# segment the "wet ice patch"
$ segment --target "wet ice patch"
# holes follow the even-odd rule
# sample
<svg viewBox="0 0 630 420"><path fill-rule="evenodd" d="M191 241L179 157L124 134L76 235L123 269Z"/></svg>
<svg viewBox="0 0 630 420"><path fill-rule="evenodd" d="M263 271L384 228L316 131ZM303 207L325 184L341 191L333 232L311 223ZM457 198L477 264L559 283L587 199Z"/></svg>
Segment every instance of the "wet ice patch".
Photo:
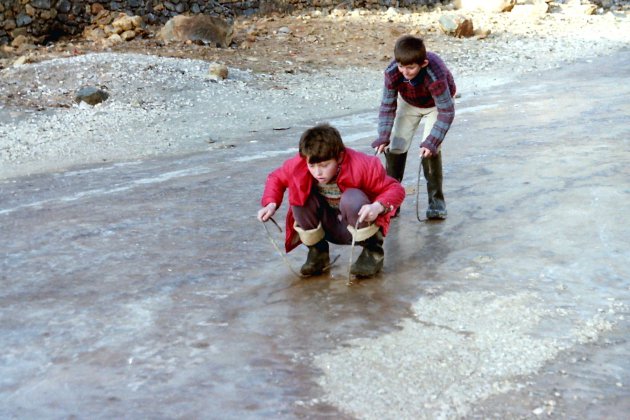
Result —
<svg viewBox="0 0 630 420"><path fill-rule="evenodd" d="M415 319L403 320L400 330L375 339L367 338L352 340L350 346L316 357L314 362L324 373L317 381L325 393L324 399L344 411L364 419L412 418L421 419L449 418L465 415L476 401L519 387L517 376L534 373L561 351L575 344L596 340L600 332L611 326L596 317L568 331L565 337L551 338L535 337L541 323L557 315L543 307L543 302L533 293L522 293L510 296L498 296L489 292L456 293L452 292L436 298L422 298L414 306Z"/></svg>

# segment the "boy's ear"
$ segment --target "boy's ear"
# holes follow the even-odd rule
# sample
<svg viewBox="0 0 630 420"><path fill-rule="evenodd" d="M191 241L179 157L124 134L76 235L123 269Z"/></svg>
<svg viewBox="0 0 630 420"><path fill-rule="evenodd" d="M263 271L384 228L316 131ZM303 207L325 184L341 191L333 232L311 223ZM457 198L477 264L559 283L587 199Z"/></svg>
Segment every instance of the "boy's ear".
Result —
<svg viewBox="0 0 630 420"><path fill-rule="evenodd" d="M420 67L423 68L427 66L428 66L429 63L428 59L425 59L423 63L422 63Z"/></svg>

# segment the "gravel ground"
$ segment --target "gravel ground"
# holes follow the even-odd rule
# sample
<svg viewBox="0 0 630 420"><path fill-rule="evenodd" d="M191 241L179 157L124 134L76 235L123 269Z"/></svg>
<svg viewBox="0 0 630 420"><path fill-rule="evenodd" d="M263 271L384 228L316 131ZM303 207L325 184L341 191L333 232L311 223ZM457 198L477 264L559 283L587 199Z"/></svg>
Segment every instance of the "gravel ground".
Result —
<svg viewBox="0 0 630 420"><path fill-rule="evenodd" d="M477 95L494 85L518 80L519 75L529 72L544 74L566 63L614 53L630 44L630 19L623 11L590 16L568 13L549 13L539 18L509 14L469 13L478 28L491 29L491 35L484 39L473 38L459 39L440 33L437 21L449 11L437 10L420 13L391 9L386 12L355 11L326 15L318 13L239 21L237 25L241 34L256 28L264 31L257 42L244 48L237 46L226 50L190 45L160 46L148 41L109 48L90 48L89 44L73 43L28 52L27 65L5 65L0 74L0 179L63 169L76 165L188 153L242 145L254 136L273 136L273 129L284 128L306 121L323 121L331 117L379 108L383 69L390 57L394 39L404 33L415 33L426 38L429 49L442 55L453 71L461 96ZM83 86L103 87L111 94L107 101L94 107L73 102L74 94ZM208 75L209 60L228 64L230 77L216 83ZM302 27L311 28L312 43L291 34Z"/></svg>
<svg viewBox="0 0 630 420"><path fill-rule="evenodd" d="M576 345L595 342L601 334L611 329L611 322L600 314L553 338L536 337L544 321L561 322L562 317L545 308L541 297L527 292L505 297L488 292L448 293L436 298L422 298L413 305L414 318L401 322L399 331L381 337L356 339L334 352L318 355L314 363L324 373L317 381L325 391L324 400L361 419L388 419L411 418L415 419L464 418L475 403L495 394L517 389L520 385L508 379L535 372L563 351ZM417 343L433 343L433 345L421 345Z"/></svg>

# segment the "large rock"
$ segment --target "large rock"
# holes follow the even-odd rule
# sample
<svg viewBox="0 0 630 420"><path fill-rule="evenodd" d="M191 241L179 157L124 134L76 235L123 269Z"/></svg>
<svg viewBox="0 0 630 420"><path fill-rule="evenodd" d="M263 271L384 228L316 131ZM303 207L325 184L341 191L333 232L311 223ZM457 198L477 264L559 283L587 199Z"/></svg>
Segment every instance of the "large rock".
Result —
<svg viewBox="0 0 630 420"><path fill-rule="evenodd" d="M227 47L231 44L233 36L233 25L225 20L217 17L204 15L186 16L179 15L170 19L164 26L159 33L159 37L165 41L184 41L200 42L221 47Z"/></svg>
<svg viewBox="0 0 630 420"><path fill-rule="evenodd" d="M545 0L528 0L525 4L521 4L515 5L511 11L512 13L527 17L539 17L544 15L549 11L549 6Z"/></svg>
<svg viewBox="0 0 630 420"><path fill-rule="evenodd" d="M564 13L576 15L591 15L596 11L597 7L595 4L588 2L583 3L579 0L570 0L561 5L562 11Z"/></svg>
<svg viewBox="0 0 630 420"><path fill-rule="evenodd" d="M487 12L501 12L510 11L515 4L516 4L516 0L455 0L454 4L457 9L474 10L479 10Z"/></svg>
<svg viewBox="0 0 630 420"><path fill-rule="evenodd" d="M464 37L471 37L475 35L473 23L471 19L468 19L462 16L454 16L444 15L440 17L439 22L440 27L445 34L451 35L459 38Z"/></svg>

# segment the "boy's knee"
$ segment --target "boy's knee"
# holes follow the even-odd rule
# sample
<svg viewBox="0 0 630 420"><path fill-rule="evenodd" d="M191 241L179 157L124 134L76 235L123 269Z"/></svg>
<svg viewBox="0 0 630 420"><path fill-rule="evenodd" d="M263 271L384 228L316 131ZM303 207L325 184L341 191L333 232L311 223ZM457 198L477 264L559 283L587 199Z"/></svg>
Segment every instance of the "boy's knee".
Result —
<svg viewBox="0 0 630 420"><path fill-rule="evenodd" d="M370 200L364 192L355 188L351 188L344 191L339 202L339 211L342 217L347 223L354 224L358 217L359 209L366 204L370 204Z"/></svg>
<svg viewBox="0 0 630 420"><path fill-rule="evenodd" d="M366 194L362 191L358 189L348 189L341 194L340 205L340 212L344 215L356 215L362 206L370 203L370 201Z"/></svg>
<svg viewBox="0 0 630 420"><path fill-rule="evenodd" d="M304 206L292 206L293 215L295 219L302 228L307 229L313 229L317 227L320 222L320 217L318 213L319 204L317 200L314 196L310 196L307 200Z"/></svg>

